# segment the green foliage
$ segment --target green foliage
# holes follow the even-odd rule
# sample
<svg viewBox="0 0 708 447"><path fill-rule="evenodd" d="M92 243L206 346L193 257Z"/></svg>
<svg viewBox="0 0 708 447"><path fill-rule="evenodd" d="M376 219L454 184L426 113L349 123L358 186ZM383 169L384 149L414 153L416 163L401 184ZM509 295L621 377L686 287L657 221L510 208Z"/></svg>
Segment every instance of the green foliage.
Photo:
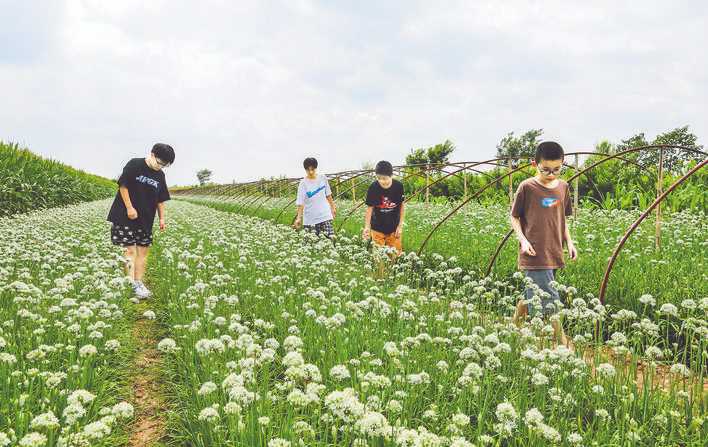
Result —
<svg viewBox="0 0 708 447"><path fill-rule="evenodd" d="M0 211L0 217L29 211L106 198L116 193L116 186L113 181L72 168L56 161L45 159L25 149L21 149L17 144L0 142Z"/></svg>
<svg viewBox="0 0 708 447"><path fill-rule="evenodd" d="M689 131L689 126L683 126L658 135L651 144L658 145L662 144L689 147L695 149L702 150L703 146L697 144L697 136ZM701 160L703 157L699 154L672 149L664 150L664 165L666 170L674 174L682 171L686 162ZM645 163L651 165L658 165L661 151L652 151L640 154L639 159L640 163Z"/></svg>
<svg viewBox="0 0 708 447"><path fill-rule="evenodd" d="M517 137L514 134L514 132L509 132L497 145L497 158L518 157L527 157L534 158L536 147L539 142L539 138L543 133L543 129L538 129L532 129ZM512 161L513 165L516 166L518 162Z"/></svg>
<svg viewBox="0 0 708 447"><path fill-rule="evenodd" d="M453 142L449 140L445 140L444 142L427 148L422 148L411 150L411 152L406 158L406 164L410 165L421 164L434 164L447 163L451 154L453 153L456 148Z"/></svg>

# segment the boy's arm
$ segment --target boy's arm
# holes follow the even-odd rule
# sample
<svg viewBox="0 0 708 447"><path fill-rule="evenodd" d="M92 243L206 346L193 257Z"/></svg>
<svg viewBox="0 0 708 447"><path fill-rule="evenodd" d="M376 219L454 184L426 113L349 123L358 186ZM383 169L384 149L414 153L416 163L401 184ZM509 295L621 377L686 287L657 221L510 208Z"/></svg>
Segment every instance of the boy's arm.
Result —
<svg viewBox="0 0 708 447"><path fill-rule="evenodd" d="M363 239L367 240L370 239L371 223L371 219L373 211L374 206L368 206L365 215L365 223L362 234Z"/></svg>
<svg viewBox="0 0 708 447"><path fill-rule="evenodd" d="M510 219L511 225L521 245L521 252L529 255L530 256L536 256L536 253L533 247L524 234L521 223L520 218L512 215L511 214Z"/></svg>
<svg viewBox="0 0 708 447"><path fill-rule="evenodd" d="M333 219L336 218L336 205L331 194L329 195L327 195L326 198L329 203L331 210L333 218Z"/></svg>
<svg viewBox="0 0 708 447"><path fill-rule="evenodd" d="M296 207L297 213L296 218L292 226L297 229L302 223L303 215L304 211L305 195L305 191L304 186L301 181L298 186L296 197L296 203L297 209Z"/></svg>
<svg viewBox="0 0 708 447"><path fill-rule="evenodd" d="M138 215L137 211L132 205L128 189L127 187L121 185L119 188L120 195L125 205L127 211L127 215L129 219L133 220L137 219Z"/></svg>
<svg viewBox="0 0 708 447"><path fill-rule="evenodd" d="M297 229L298 228L299 228L302 223L303 214L304 210L304 205L298 205L297 208L297 214L294 224L293 222L293 227Z"/></svg>
<svg viewBox="0 0 708 447"><path fill-rule="evenodd" d="M165 219L165 207L164 202L160 202L157 204L157 208L159 219L159 224L160 230L164 230L166 228Z"/></svg>
<svg viewBox="0 0 708 447"><path fill-rule="evenodd" d="M400 206L400 220L395 232L395 237L400 238L402 234L404 222L405 212L405 202L402 202Z"/></svg>
<svg viewBox="0 0 708 447"><path fill-rule="evenodd" d="M577 250L575 246L570 234L569 228L566 224L566 227L564 233L564 240L567 246L568 252L571 259L572 260L576 260L578 256Z"/></svg>

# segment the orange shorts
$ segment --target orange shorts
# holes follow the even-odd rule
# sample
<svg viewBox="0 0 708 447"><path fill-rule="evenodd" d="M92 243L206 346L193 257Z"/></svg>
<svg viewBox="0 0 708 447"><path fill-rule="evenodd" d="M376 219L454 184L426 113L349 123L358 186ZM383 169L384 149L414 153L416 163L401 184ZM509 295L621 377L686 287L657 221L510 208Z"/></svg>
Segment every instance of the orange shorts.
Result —
<svg viewBox="0 0 708 447"><path fill-rule="evenodd" d="M402 241L400 237L396 237L395 233L386 234L372 230L371 231L371 237L373 242L377 245L382 246L386 246L394 248L400 256L402 250Z"/></svg>

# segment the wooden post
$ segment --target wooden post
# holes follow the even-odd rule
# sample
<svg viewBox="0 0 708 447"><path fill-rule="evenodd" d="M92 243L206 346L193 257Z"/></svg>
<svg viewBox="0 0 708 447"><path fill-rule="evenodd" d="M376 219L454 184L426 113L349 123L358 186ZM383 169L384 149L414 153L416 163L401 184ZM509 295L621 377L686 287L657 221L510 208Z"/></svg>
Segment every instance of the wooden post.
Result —
<svg viewBox="0 0 708 447"><path fill-rule="evenodd" d="M508 160L509 176L509 197L510 207L512 203L513 204L514 195L513 186L513 174L510 173L514 170L513 169L512 159L511 156Z"/></svg>
<svg viewBox="0 0 708 447"><path fill-rule="evenodd" d="M574 219L577 218L577 214L579 202L579 178L577 175L574 181L574 185L573 208L573 215ZM579 155L575 153L574 162L575 166L575 170L574 175L577 174L579 167Z"/></svg>
<svg viewBox="0 0 708 447"><path fill-rule="evenodd" d="M352 186L352 201L355 202L356 202L356 192L355 183L354 179L351 180Z"/></svg>
<svg viewBox="0 0 708 447"><path fill-rule="evenodd" d="M656 208L656 216L655 239L655 245L657 250L660 250L661 246L661 203L659 203ZM664 154L664 148L660 149L660 154L658 170L657 187L657 198L663 193L663 176Z"/></svg>
<svg viewBox="0 0 708 447"><path fill-rule="evenodd" d="M428 164L426 167L426 204L429 203L430 195L430 188L429 190L430 184L429 171L430 167Z"/></svg>
<svg viewBox="0 0 708 447"><path fill-rule="evenodd" d="M466 171L462 171L463 176L464 194L464 200L468 199L467 198L468 192L467 177L467 173ZM467 167L466 162L464 165L465 169Z"/></svg>

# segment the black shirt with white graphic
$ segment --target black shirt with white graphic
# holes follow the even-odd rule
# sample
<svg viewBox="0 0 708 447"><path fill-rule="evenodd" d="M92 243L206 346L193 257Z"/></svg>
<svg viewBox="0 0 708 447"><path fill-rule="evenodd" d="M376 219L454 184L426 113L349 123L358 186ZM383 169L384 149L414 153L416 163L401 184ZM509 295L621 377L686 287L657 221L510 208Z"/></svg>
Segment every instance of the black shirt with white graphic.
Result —
<svg viewBox="0 0 708 447"><path fill-rule="evenodd" d="M108 215L107 220L117 225L123 225L142 229L150 234L153 225L158 203L164 202L170 199L169 191L166 185L165 176L162 170L153 170L147 164L144 158L133 158L126 164L121 175L118 180L118 185L127 187L132 205L138 213L138 218L134 220L128 219L126 207L118 191Z"/></svg>
<svg viewBox="0 0 708 447"><path fill-rule="evenodd" d="M400 213L401 205L404 200L404 191L402 183L394 179L391 185L388 189L382 188L378 181L374 181L368 188L366 200L366 205L374 207L371 220L371 229L380 233L389 234L394 233L400 221Z"/></svg>

